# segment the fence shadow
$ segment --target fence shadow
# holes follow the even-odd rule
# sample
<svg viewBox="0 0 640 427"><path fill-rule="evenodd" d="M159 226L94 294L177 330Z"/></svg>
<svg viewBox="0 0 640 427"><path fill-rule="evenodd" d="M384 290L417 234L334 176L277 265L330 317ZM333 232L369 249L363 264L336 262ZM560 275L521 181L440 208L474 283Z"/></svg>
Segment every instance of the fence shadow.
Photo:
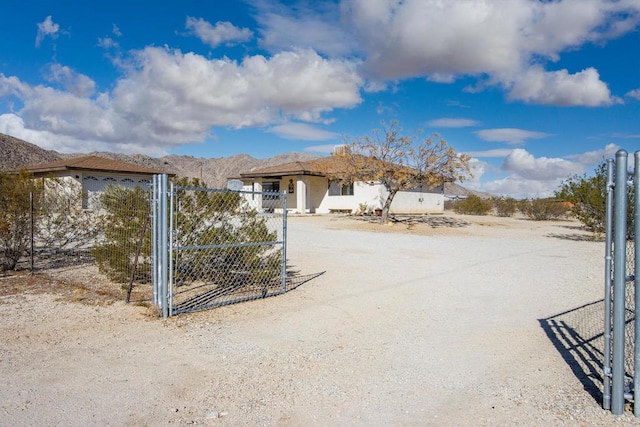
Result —
<svg viewBox="0 0 640 427"><path fill-rule="evenodd" d="M281 281L275 281L268 284L257 284L244 281L227 283L222 286L210 287L212 286L200 286L185 292L186 297L182 298L173 304L173 314L205 310L252 300L266 298L283 294L297 288L303 284L308 282L324 274L325 272L301 275L300 271L292 270L289 265L287 269L286 286L283 290Z"/></svg>
<svg viewBox="0 0 640 427"><path fill-rule="evenodd" d="M432 228L461 228L469 226L470 223L462 219L455 218L441 215L392 215L388 218L390 222L404 224L411 227L417 224L424 224L429 226ZM356 219L355 220L378 224L381 217L368 215L363 215L361 216L354 216L350 218Z"/></svg>
<svg viewBox="0 0 640 427"><path fill-rule="evenodd" d="M598 300L543 319L538 319L541 326L545 333L584 388L598 403L602 403L603 393L604 339L604 300Z"/></svg>

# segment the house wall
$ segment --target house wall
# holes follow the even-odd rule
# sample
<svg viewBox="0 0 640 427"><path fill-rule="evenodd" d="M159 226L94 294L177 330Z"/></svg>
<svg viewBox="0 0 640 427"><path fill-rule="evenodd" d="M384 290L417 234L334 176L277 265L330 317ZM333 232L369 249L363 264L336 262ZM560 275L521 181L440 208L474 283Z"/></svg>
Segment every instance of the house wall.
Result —
<svg viewBox="0 0 640 427"><path fill-rule="evenodd" d="M86 209L91 209L97 197L105 190L108 185L118 185L133 188L137 186L147 187L151 185L152 176L147 176L134 174L114 173L110 174L106 173L82 172L83 171L69 172L65 172L49 173L41 178L48 182L48 187L63 187L65 192L69 195L75 191L82 191L82 207Z"/></svg>
<svg viewBox="0 0 640 427"><path fill-rule="evenodd" d="M360 209L360 204L366 204L367 210L381 209L389 192L380 184L370 184L358 182L354 184L354 195L350 196L328 196L328 188L324 193L324 198L317 211L319 213L327 213L338 210L351 210L352 213L357 213ZM439 189L429 191L422 191L400 192L396 194L391 206L390 212L397 214L409 214L444 213L444 198Z"/></svg>
<svg viewBox="0 0 640 427"><path fill-rule="evenodd" d="M366 204L368 210L372 211L382 207L388 193L383 185L377 184L372 185L360 182L354 184L354 194L343 196L328 196L329 181L326 177L306 176L284 176L279 180L281 191L287 191L287 210L298 213L302 213L299 204L303 197L299 193L302 181L308 194L305 201L306 209L304 213L330 213L336 211L346 211L357 213L360 209L361 204ZM444 197L440 188L430 191L422 191L400 192L396 195L391 207L391 213L400 214L444 213ZM259 194L248 194L244 197L259 198L262 190L262 178L244 181L243 191L253 191ZM294 182L294 193L289 193L289 179ZM271 178L264 181L273 181Z"/></svg>

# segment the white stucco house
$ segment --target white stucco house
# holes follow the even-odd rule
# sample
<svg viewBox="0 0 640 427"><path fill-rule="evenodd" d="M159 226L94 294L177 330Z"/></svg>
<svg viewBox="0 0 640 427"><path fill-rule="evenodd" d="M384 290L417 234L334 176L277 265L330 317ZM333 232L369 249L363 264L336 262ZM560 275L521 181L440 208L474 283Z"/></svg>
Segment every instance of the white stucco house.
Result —
<svg viewBox="0 0 640 427"><path fill-rule="evenodd" d="M22 168L37 178L46 181L55 182L56 191L64 191L70 194L82 191L82 209L91 209L93 200L109 185L119 185L131 188L138 186L145 188L151 185L153 174L167 173L164 171L96 156L82 156L34 165Z"/></svg>
<svg viewBox="0 0 640 427"><path fill-rule="evenodd" d="M314 161L301 162L300 161L254 170L229 179L232 186L239 187L239 181L242 181L242 190L257 193L264 191L287 191L287 210L298 214L343 212L356 213L365 210L371 212L382 207L388 193L381 183L356 182L350 185L341 185L331 181L322 173L317 170ZM390 209L390 214L431 214L444 212L444 195L442 186L431 189L418 187L413 191L402 191L396 194ZM270 209L269 200L263 200L263 208Z"/></svg>

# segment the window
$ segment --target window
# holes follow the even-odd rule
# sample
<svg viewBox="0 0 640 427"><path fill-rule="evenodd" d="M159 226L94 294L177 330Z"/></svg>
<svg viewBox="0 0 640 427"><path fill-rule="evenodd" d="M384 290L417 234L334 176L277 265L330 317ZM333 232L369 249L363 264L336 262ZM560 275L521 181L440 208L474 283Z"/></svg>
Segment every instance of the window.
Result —
<svg viewBox="0 0 640 427"><path fill-rule="evenodd" d="M82 192L83 196L82 201L82 209L90 209L98 193L101 191L102 187L98 178L94 176L83 176L83 185Z"/></svg>
<svg viewBox="0 0 640 427"><path fill-rule="evenodd" d="M329 182L329 196L349 196L354 194L354 187L353 183L349 184L342 184L338 182Z"/></svg>
<svg viewBox="0 0 640 427"><path fill-rule="evenodd" d="M279 181L275 181L273 182L263 182L262 184L262 188L263 192L278 193L280 192L280 183ZM275 194L269 194L263 196L264 201L265 200L275 200L279 199L280 196Z"/></svg>

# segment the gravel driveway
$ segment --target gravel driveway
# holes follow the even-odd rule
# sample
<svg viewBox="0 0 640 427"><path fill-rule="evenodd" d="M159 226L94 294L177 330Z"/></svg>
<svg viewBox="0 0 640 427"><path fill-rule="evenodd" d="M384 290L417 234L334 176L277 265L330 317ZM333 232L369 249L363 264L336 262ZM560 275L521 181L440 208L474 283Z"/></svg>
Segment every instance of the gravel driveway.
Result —
<svg viewBox="0 0 640 427"><path fill-rule="evenodd" d="M146 308L118 303L103 307L93 307L61 300L55 294L15 295L0 298L2 348L0 352L0 425L137 425L304 426L439 426L640 425L629 413L619 418L599 408L600 360L572 350L557 326L562 324L584 340L597 333L603 319L597 304L602 300L603 243L589 241L574 221L536 223L520 219L457 217L459 227L379 226L344 217L290 217L288 262L303 274L325 273L285 295L162 320L153 317Z"/></svg>

